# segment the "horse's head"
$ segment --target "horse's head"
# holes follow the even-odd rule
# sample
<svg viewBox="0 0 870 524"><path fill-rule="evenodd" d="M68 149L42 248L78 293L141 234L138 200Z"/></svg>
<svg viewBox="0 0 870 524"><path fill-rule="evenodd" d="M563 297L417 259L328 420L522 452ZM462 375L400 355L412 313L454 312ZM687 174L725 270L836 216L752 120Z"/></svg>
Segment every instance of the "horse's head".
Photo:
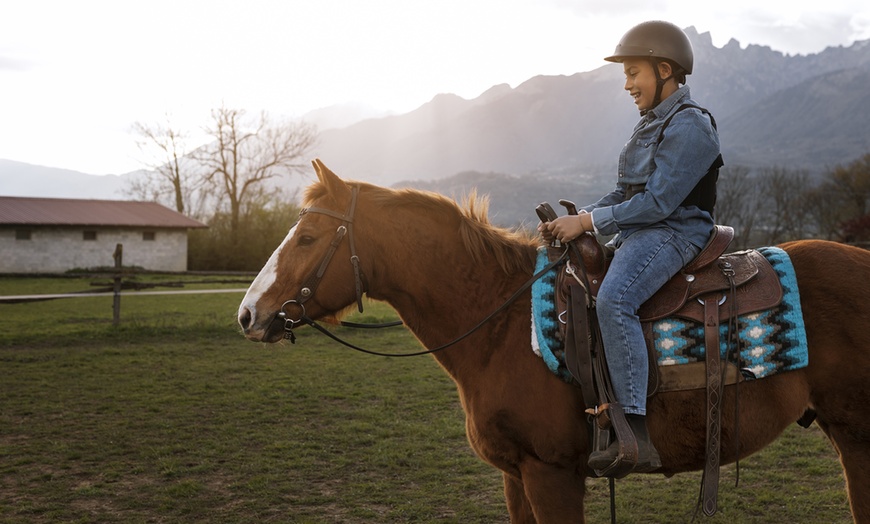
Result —
<svg viewBox="0 0 870 524"><path fill-rule="evenodd" d="M276 342L283 337L285 326L294 327L309 319L334 318L360 298L364 284L354 243L353 228L357 201L358 187L347 184L330 171L319 159L313 162L320 183L309 189L307 207L300 213L300 219L272 255L249 288L240 306L238 320L247 338L256 341Z"/></svg>

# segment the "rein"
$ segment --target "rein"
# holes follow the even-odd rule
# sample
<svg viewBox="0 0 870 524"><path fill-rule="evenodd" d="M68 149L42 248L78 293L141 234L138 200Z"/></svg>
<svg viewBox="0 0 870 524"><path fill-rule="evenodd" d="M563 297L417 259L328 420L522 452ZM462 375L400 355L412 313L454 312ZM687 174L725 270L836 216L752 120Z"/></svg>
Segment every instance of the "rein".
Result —
<svg viewBox="0 0 870 524"><path fill-rule="evenodd" d="M563 261L567 255L566 250L560 256L532 276L503 303L485 317L477 324L465 333L447 343L435 348L409 353L384 353L366 349L355 345L342 339L308 317L304 314L301 320L337 342L347 347L370 355L390 357L410 357L436 353L454 345L476 332L495 316L503 311L545 274ZM403 324L399 321L397 323L373 325L341 322L344 327L371 328L388 327Z"/></svg>
<svg viewBox="0 0 870 524"><path fill-rule="evenodd" d="M300 211L300 217L308 213L318 213L336 218L342 222L336 231L324 256L316 270L312 272L304 282L297 298L288 300L283 303L277 316L284 320L284 338L294 343L296 339L293 329L305 324L313 327L330 338L349 348L371 355L393 357L408 357L436 353L454 345L474 333L495 316L504 310L535 282L554 267L563 261L567 255L567 250L560 256L530 278L501 305L489 314L467 332L451 341L438 347L417 352L399 354L385 353L369 350L355 345L342 339L329 331L307 315L304 304L313 296L323 277L325 271L343 238L347 235L351 255L350 260L354 270L356 298L359 312L363 312L362 294L365 290L364 282L356 252L353 233L354 216L359 190L359 186L353 186L351 201L345 213L341 214L325 208L315 207L306 208ZM379 324L363 324L343 321L339 324L345 327L373 329L400 326L404 322L398 321ZM298 306L302 311L297 318L290 318L285 310L288 305Z"/></svg>

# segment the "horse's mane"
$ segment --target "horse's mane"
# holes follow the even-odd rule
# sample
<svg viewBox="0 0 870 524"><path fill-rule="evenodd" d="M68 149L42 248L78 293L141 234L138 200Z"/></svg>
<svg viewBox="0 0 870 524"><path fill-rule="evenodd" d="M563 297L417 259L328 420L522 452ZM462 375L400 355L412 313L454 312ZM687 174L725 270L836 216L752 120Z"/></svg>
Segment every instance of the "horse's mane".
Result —
<svg viewBox="0 0 870 524"><path fill-rule="evenodd" d="M534 268L535 258L535 249L538 245L538 241L522 230L514 231L491 224L488 218L489 197L478 195L474 189L464 198L461 205L446 196L434 192L408 188L392 189L356 181L348 183L357 186L380 207L387 208L408 207L420 211L430 212L437 216L453 216L461 222L459 230L463 245L476 263L494 258L501 268L508 274L520 271L530 271ZM304 198L304 206L309 206L315 200L327 194L327 188L319 182L307 187Z"/></svg>

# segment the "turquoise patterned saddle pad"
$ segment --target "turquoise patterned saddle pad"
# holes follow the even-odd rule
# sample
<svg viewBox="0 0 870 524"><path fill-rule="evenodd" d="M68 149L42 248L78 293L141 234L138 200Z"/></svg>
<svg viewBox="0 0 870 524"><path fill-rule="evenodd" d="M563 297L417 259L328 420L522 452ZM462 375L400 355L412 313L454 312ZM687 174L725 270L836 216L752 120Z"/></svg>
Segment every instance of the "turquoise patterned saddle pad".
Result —
<svg viewBox="0 0 870 524"><path fill-rule="evenodd" d="M734 343L738 346L740 353L740 372L745 380L758 379L808 366L808 358L806 334L801 308L798 286L793 266L787 253L776 246L757 249L771 264L780 280L783 290L783 300L779 305L771 309L739 316L737 320L737 336L729 342L727 322L720 326L720 354L724 359L728 353L734 362ZM542 357L548 368L564 380L572 380L564 362L564 350L558 338L557 313L554 306L556 269L552 269L532 286L532 346L535 353ZM653 341L659 366L675 366L705 361L704 326L700 323L677 317L668 317L652 322ZM542 247L537 254L537 271L548 263L546 249Z"/></svg>

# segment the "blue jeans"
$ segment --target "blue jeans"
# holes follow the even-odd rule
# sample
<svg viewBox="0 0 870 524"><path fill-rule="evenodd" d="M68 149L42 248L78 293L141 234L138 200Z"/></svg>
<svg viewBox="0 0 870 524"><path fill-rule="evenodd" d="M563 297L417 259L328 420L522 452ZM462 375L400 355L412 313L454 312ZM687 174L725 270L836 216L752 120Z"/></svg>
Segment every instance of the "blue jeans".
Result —
<svg viewBox="0 0 870 524"><path fill-rule="evenodd" d="M646 344L637 312L640 306L646 301L699 253L700 249L668 227L654 227L635 231L624 239L616 250L608 272L602 283L597 296L597 313L607 362L616 398L627 414L645 415L648 382L649 362Z"/></svg>

